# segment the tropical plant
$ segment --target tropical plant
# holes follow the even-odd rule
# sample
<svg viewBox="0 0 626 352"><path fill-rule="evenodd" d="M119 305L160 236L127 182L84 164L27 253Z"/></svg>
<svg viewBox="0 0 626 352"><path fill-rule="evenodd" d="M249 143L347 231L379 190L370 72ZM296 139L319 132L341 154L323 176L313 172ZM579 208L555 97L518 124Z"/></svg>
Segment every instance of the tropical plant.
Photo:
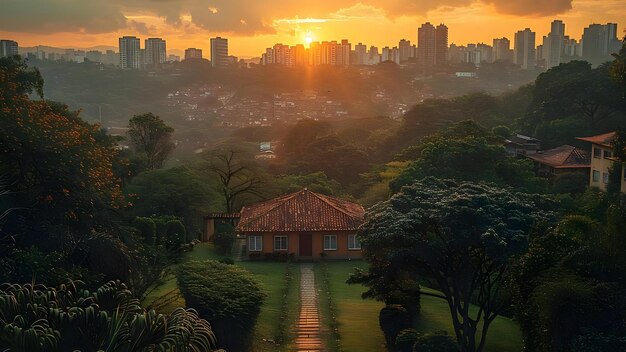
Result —
<svg viewBox="0 0 626 352"><path fill-rule="evenodd" d="M39 352L84 350L83 351L186 351L210 351L215 349L216 339L208 322L200 318L195 310L178 308L169 315L158 314L153 310L145 311L124 284L112 280L93 292L82 288L81 282L70 282L55 288L34 284L0 284L0 345L6 351L26 351Z"/></svg>

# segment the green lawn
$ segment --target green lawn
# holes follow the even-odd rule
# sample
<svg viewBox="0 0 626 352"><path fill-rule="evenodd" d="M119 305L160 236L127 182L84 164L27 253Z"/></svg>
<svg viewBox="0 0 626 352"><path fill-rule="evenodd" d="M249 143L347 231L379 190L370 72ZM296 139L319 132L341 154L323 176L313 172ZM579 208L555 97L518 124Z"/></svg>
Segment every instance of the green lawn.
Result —
<svg viewBox="0 0 626 352"><path fill-rule="evenodd" d="M265 352L274 351L286 351L293 338L291 334L291 327L296 320L299 309L299 267L294 264L258 262L235 262L240 266L251 272L261 284L262 290L266 293L267 297L262 307L255 329L254 336L253 351ZM145 305L152 306L160 312L167 313L178 307L185 306L184 298L180 294L174 274L177 264L169 268L170 273L148 290L147 294L143 301ZM218 260L225 257L216 251L212 243L202 243L195 246L192 251L185 253L182 261L195 260ZM292 280L286 281L286 275L288 269ZM270 341L282 342L278 345Z"/></svg>
<svg viewBox="0 0 626 352"><path fill-rule="evenodd" d="M366 263L358 261L350 262L329 262L321 265L325 265L329 276L330 293L336 306L340 340L340 351L384 351L384 337L378 325L378 316L382 303L371 300L362 300L360 295L366 289L359 285L346 285L345 281L354 267L366 267ZM421 332L429 332L439 330L446 330L450 335L454 335L449 311L446 301L435 297L421 296L421 316L415 328ZM503 317L498 317L490 327L486 348L486 352L519 352L521 348L521 333L517 324L510 319ZM319 304L325 304L321 299ZM321 307L323 313L325 307Z"/></svg>
<svg viewBox="0 0 626 352"><path fill-rule="evenodd" d="M325 265L329 278L329 288L336 310L336 318L338 325L340 342L339 343L339 351L353 352L364 351L381 352L386 351L384 344L384 337L378 325L378 314L383 305L379 302L361 299L361 294L365 289L360 285L349 285L345 282L354 267L366 267L365 263L361 261L352 261L350 262L333 262L323 263L317 265ZM317 277L319 277L320 270L316 270ZM321 306L322 315L326 310ZM321 299L320 304L326 303Z"/></svg>

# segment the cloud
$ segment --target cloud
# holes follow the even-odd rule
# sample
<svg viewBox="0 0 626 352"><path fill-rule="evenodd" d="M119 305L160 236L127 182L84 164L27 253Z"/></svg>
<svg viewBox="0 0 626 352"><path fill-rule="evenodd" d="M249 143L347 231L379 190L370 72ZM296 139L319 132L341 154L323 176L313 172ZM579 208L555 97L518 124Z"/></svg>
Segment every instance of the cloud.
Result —
<svg viewBox="0 0 626 352"><path fill-rule="evenodd" d="M152 35L157 32L157 28L154 26L149 26L147 23L133 20L129 20L131 21L128 21L128 28L142 35Z"/></svg>
<svg viewBox="0 0 626 352"><path fill-rule="evenodd" d="M127 28L143 34L153 32L157 29L143 23L125 18L137 14L163 18L166 24L183 29L190 28L188 21L195 28L211 33L224 33L243 36L276 33L275 23L282 20L320 19L363 18L371 15L389 18L425 16L429 11L445 8L456 8L469 6L474 3L484 3L492 5L496 12L512 15L537 17L563 13L572 9L572 0L370 0L318 0L314 1L270 0L261 1L257 0L2 0L2 9L0 16L0 30L39 33L69 32L105 33Z"/></svg>
<svg viewBox="0 0 626 352"><path fill-rule="evenodd" d="M15 32L40 33L69 32L102 33L110 32L126 26L126 19L119 7L107 1L71 0L2 0L0 15L0 30Z"/></svg>
<svg viewBox="0 0 626 352"><path fill-rule="evenodd" d="M508 14L522 16L531 16L542 17L544 16L561 14L571 10L573 0L497 0L499 1L491 0L487 0L484 2L493 4L497 12L504 14Z"/></svg>

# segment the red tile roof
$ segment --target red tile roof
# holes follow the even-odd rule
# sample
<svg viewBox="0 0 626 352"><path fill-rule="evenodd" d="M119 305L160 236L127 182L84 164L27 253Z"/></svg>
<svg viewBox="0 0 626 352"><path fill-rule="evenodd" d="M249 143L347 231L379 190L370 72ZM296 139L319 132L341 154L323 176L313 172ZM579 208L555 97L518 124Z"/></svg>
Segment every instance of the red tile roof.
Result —
<svg viewBox="0 0 626 352"><path fill-rule="evenodd" d="M287 232L355 230L362 224L365 211L361 205L336 198L323 195L305 189L298 192L283 196L267 201L244 207L241 211L241 218L236 228L237 232Z"/></svg>
<svg viewBox="0 0 626 352"><path fill-rule="evenodd" d="M591 142L591 143L600 145L606 147L610 148L612 143L614 140L616 136L616 132L610 132L603 134L594 136L586 137L579 137L576 139L583 141Z"/></svg>
<svg viewBox="0 0 626 352"><path fill-rule="evenodd" d="M588 151L567 145L564 145L559 147L539 152L531 155L527 155L527 157L535 161L549 166L555 168L581 168L590 167L591 161L591 156Z"/></svg>

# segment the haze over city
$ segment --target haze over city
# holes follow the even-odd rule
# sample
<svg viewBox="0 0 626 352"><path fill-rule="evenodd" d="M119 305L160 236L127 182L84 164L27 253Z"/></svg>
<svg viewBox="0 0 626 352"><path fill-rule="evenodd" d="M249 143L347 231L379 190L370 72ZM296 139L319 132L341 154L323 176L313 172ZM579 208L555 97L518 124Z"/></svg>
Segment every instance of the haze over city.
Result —
<svg viewBox="0 0 626 352"><path fill-rule="evenodd" d="M48 45L58 47L87 48L100 45L117 46L117 38L126 35L145 37L161 37L168 40L168 50L174 50L180 55L185 48L198 47L209 53L209 37L224 36L231 38L230 53L240 57L255 57L266 48L278 43L293 45L305 42L308 36L316 41L348 39L354 43L361 42L382 47L403 38L415 42L417 24L429 21L434 24L445 23L450 27L449 42L459 45L478 42L491 43L492 38L512 36L515 31L529 27L541 36L549 32L551 19L558 18L567 23L568 35L579 39L584 28L591 23L619 23L621 30L626 22L626 2L619 0L553 0L549 1L469 0L423 1L397 0L388 1L376 0L351 0L306 2L296 1L207 1L203 0L171 1L152 1L8 0L4 0L0 14L0 36L18 41L23 46Z"/></svg>

